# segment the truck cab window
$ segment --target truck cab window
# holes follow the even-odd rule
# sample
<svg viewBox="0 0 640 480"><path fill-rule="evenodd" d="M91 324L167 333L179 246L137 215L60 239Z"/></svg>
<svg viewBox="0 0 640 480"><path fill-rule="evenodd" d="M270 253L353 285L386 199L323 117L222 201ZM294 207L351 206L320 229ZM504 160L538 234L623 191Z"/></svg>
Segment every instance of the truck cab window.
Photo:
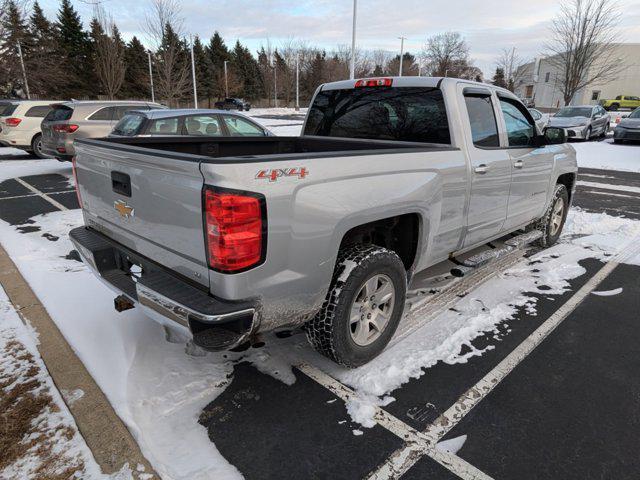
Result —
<svg viewBox="0 0 640 480"><path fill-rule="evenodd" d="M491 147L500 147L497 124L495 114L490 95L485 95L465 94L465 101L469 118L473 142L474 145L482 148Z"/></svg>
<svg viewBox="0 0 640 480"><path fill-rule="evenodd" d="M512 100L505 98L500 98L500 104L506 126L508 136L509 146L513 147L516 146L525 147L531 145L536 133L535 126L518 106Z"/></svg>

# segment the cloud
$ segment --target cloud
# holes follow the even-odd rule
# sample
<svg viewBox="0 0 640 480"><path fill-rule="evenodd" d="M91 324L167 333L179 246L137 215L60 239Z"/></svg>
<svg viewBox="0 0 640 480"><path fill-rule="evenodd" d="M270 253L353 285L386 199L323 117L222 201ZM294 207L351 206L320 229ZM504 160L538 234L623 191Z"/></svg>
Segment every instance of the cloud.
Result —
<svg viewBox="0 0 640 480"><path fill-rule="evenodd" d="M560 4L557 0L538 0L534 2L519 2L504 0L460 0L447 2L439 0L407 0L394 2L387 0L358 0L358 45L364 49L399 50L399 35L407 37L405 48L415 53L421 49L427 37L445 31L459 31L466 37L471 49L471 55L487 76L491 76L495 67L495 59L503 48L516 47L521 58L530 59L542 53L550 21L557 12ZM197 34L207 40L217 29L230 45L238 39L255 51L269 38L275 44L292 37L304 39L313 44L330 49L340 44L349 44L351 39L352 1L346 0L182 0L181 5L186 33ZM134 35L143 36L142 21L150 3L144 0L110 0L102 4L114 17L126 39ZM621 38L630 42L640 42L640 0L620 0L616 3L622 13ZM74 5L80 12L86 25L91 18L92 6L75 0ZM59 6L58 0L43 0L42 4L51 19Z"/></svg>

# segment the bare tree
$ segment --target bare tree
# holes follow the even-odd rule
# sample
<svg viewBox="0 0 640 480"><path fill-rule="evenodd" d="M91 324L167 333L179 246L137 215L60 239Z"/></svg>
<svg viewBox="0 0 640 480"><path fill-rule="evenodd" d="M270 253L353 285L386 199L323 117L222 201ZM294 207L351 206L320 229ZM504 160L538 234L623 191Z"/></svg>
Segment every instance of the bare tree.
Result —
<svg viewBox="0 0 640 480"><path fill-rule="evenodd" d="M577 92L591 85L615 80L625 67L615 53L616 46L615 40L620 41L617 29L620 17L613 0L573 0L562 5L560 12L553 22L551 28L552 38L545 46L548 57L546 61L558 70L558 85L567 106Z"/></svg>
<svg viewBox="0 0 640 480"><path fill-rule="evenodd" d="M105 90L109 98L113 99L121 89L124 79L126 69L124 59L124 45L120 38L112 18L100 5L96 5L94 14L99 23L102 28L103 32L98 34L95 40L95 66L97 77Z"/></svg>
<svg viewBox="0 0 640 480"><path fill-rule="evenodd" d="M473 79L477 76L478 69L472 65L472 61L469 56L469 48L465 40L459 32L447 32L442 34L438 34L428 38L426 44L423 48L422 55L428 71L431 76L444 76Z"/></svg>
<svg viewBox="0 0 640 480"><path fill-rule="evenodd" d="M188 90L190 84L189 65L186 44L181 38L183 26L183 20L180 14L180 3L176 0L151 0L151 13L145 17L144 29L155 49L154 61L155 84L160 97L164 99L171 105L175 105L178 101Z"/></svg>
<svg viewBox="0 0 640 480"><path fill-rule="evenodd" d="M506 88L513 92L518 81L522 75L523 69L521 67L525 62L517 53L516 47L510 49L504 48L496 61L496 67L504 72L504 77L506 85Z"/></svg>

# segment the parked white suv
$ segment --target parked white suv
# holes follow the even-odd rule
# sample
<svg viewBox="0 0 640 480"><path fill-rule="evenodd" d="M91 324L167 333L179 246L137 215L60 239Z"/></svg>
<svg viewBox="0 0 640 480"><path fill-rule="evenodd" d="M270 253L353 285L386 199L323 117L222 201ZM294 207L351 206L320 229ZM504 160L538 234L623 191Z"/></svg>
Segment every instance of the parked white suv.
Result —
<svg viewBox="0 0 640 480"><path fill-rule="evenodd" d="M13 101L6 101L0 102L0 145L12 147L24 150L33 153L40 158L48 158L48 156L42 152L41 135L41 123L43 119L51 109L50 105L57 102L53 100L17 100Z"/></svg>

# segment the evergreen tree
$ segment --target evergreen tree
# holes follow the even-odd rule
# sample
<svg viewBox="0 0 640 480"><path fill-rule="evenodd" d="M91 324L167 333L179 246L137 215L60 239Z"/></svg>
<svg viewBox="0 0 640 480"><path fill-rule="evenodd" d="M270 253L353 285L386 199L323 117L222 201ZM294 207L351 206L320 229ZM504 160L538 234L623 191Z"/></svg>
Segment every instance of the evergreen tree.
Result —
<svg viewBox="0 0 640 480"><path fill-rule="evenodd" d="M87 95L93 94L94 86L92 82L93 76L90 59L90 42L81 22L80 16L68 0L62 0L56 22L59 57L67 67L66 81L62 90L63 95L67 97Z"/></svg>
<svg viewBox="0 0 640 480"><path fill-rule="evenodd" d="M6 88L5 94L15 94L26 95L18 50L18 42L22 50L23 58L29 58L30 51L33 44L33 40L27 27L20 8L14 0L8 0L6 12L3 12L2 21L0 43L3 47L0 51L0 85Z"/></svg>
<svg viewBox="0 0 640 480"><path fill-rule="evenodd" d="M206 49L197 35L193 42L193 51L199 104L204 107L211 108L213 93L212 94L214 80L213 79L213 71L211 61Z"/></svg>
<svg viewBox="0 0 640 480"><path fill-rule="evenodd" d="M507 85L503 68L498 67L496 70L492 80L492 84L503 88L507 88Z"/></svg>
<svg viewBox="0 0 640 480"><path fill-rule="evenodd" d="M33 6L33 10L29 22L29 28L33 42L27 60L30 90L43 98L64 99L60 95L60 90L64 80L64 71L63 64L58 61L57 53L58 49L54 26L46 17L37 0Z"/></svg>
<svg viewBox="0 0 640 480"><path fill-rule="evenodd" d="M257 61L246 47L242 46L238 40L235 45L232 55L234 66L234 70L239 78L242 85L240 93L244 98L253 100L263 95L263 87L260 72Z"/></svg>
<svg viewBox="0 0 640 480"><path fill-rule="evenodd" d="M191 80L188 50L186 42L180 38L170 23L165 25L161 46L156 53L155 58L154 70L157 89L160 98L164 99L170 106L176 106L181 98L190 90L190 84Z"/></svg>
<svg viewBox="0 0 640 480"><path fill-rule="evenodd" d="M211 96L219 99L225 97L224 61L231 61L231 55L220 34L216 31L210 40L209 44L206 49L207 54L209 58L212 77L212 83L210 91ZM234 86L235 77L231 78L233 75L232 73L228 78L230 88Z"/></svg>
<svg viewBox="0 0 640 480"><path fill-rule="evenodd" d="M134 36L125 47L124 58L126 68L125 73L125 78L121 92L122 97L132 99L150 99L151 95L150 90L150 81L148 71L148 56L146 50L138 38Z"/></svg>
<svg viewBox="0 0 640 480"><path fill-rule="evenodd" d="M96 95L104 95L104 91L97 75L97 54L98 46L101 37L104 37L105 33L103 28L99 21L96 17L93 17L89 25L87 49L88 54L87 58L89 70L84 76L89 79L90 83L93 87L93 93Z"/></svg>

